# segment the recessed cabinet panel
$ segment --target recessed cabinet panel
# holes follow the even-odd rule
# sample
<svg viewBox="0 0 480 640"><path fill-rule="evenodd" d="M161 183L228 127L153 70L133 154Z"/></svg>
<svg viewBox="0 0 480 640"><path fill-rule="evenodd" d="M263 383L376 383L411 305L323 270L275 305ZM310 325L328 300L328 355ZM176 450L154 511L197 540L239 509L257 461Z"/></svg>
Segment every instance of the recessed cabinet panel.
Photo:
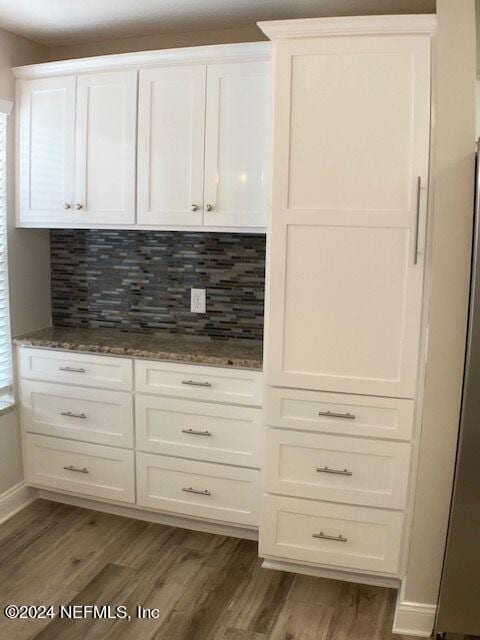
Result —
<svg viewBox="0 0 480 640"><path fill-rule="evenodd" d="M133 70L78 76L78 82L76 146L75 199L75 223L80 224L97 223L133 224L135 220L135 172L136 134L137 84L137 72Z"/></svg>
<svg viewBox="0 0 480 640"><path fill-rule="evenodd" d="M257 470L183 459L137 452L137 477L138 505L154 509L202 518L247 525L258 526L260 494L260 472Z"/></svg>
<svg viewBox="0 0 480 640"><path fill-rule="evenodd" d="M18 364L20 376L25 379L38 380L48 382L55 382L70 385L79 385L83 387L91 387L118 390L131 390L133 385L133 363L131 359L70 351L53 350L40 348L31 348L21 346L18 351Z"/></svg>
<svg viewBox="0 0 480 640"><path fill-rule="evenodd" d="M230 404L262 406L263 380L262 372L244 369L225 368L148 360L135 359L135 390L145 393L174 396L191 400L199 400L209 402L224 402Z"/></svg>
<svg viewBox="0 0 480 640"><path fill-rule="evenodd" d="M275 366L270 371L270 383L330 391L413 396L416 377L418 341L421 309L421 272L415 269L410 257L411 241L409 232L406 228L291 225L286 230L286 269L283 299L277 313L272 316L276 325L270 347L270 356ZM279 348L279 339L283 340L283 349Z"/></svg>
<svg viewBox="0 0 480 640"><path fill-rule="evenodd" d="M138 450L149 452L173 455L226 464L233 464L251 467L260 467L262 463L261 456L261 413L260 409L153 396L137 393L135 401L136 423L136 445Z"/></svg>
<svg viewBox="0 0 480 640"><path fill-rule="evenodd" d="M21 81L17 86L17 98L19 102L18 135L18 210L20 223L34 223L48 220L56 223L71 222L73 207L75 107L75 88L76 80L74 76Z"/></svg>
<svg viewBox="0 0 480 640"><path fill-rule="evenodd" d="M346 569L395 574L398 570L404 517L403 513L371 508L331 504L317 501L264 495L260 529L259 552L260 556L276 557L281 559L337 567Z"/></svg>
<svg viewBox="0 0 480 640"><path fill-rule="evenodd" d="M24 452L26 464L26 482L33 485L83 495L90 497L131 503L135 502L134 452L129 450L33 434L26 434L24 441Z"/></svg>
<svg viewBox="0 0 480 640"><path fill-rule="evenodd" d="M332 52L324 53L294 56L292 67L292 119L289 180L290 184L289 207L294 209L351 210L408 210L411 206L410 169L412 163L414 123L412 116L415 86L414 79L414 60L411 52L385 54L372 52ZM316 122L329 123L323 127L316 126Z"/></svg>
<svg viewBox="0 0 480 640"><path fill-rule="evenodd" d="M21 386L21 404L24 429L30 432L107 445L123 447L132 447L134 437L133 398L131 393L54 384L44 382L23 380Z"/></svg>
<svg viewBox="0 0 480 640"><path fill-rule="evenodd" d="M205 115L205 65L166 67L141 70L139 80L138 182L138 224L203 225L203 171Z"/></svg>
<svg viewBox="0 0 480 640"><path fill-rule="evenodd" d="M267 491L288 495L314 499L396 509L405 508L410 460L410 444L406 443L390 442L307 433L278 429L268 429L267 436L266 484Z"/></svg>
<svg viewBox="0 0 480 640"><path fill-rule="evenodd" d="M269 388L267 395L267 411L266 420L269 425L284 428L351 436L364 436L383 439L410 440L412 436L415 402L408 399L385 398L343 394L338 394L292 389Z"/></svg>
<svg viewBox="0 0 480 640"><path fill-rule="evenodd" d="M324 212L375 212L413 214L416 206L416 194L412 185L417 176L427 179L428 163L430 81L430 38L414 36L322 38L282 43L278 48L276 86L277 134L275 154L277 159L276 176L282 176L281 189L274 192L276 205L293 212L311 212L320 215Z"/></svg>
<svg viewBox="0 0 480 640"><path fill-rule="evenodd" d="M269 62L249 62L245 63L213 64L208 66L207 73L206 145L205 158L205 207L204 223L209 226L246 226L257 227L266 225L269 125L268 120Z"/></svg>

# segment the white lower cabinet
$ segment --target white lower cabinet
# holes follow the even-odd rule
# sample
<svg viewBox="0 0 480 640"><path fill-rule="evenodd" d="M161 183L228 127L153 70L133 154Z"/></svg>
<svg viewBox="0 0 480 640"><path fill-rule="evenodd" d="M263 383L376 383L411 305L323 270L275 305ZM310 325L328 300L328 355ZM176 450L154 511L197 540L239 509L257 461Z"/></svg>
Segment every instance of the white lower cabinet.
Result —
<svg viewBox="0 0 480 640"><path fill-rule="evenodd" d="M405 515L408 505L415 400L345 394L275 387L268 387L266 395L266 442L264 482L260 528L260 555L278 562L303 564L306 571L321 568L337 572L339 578L347 572L364 572L380 578L397 578L399 574Z"/></svg>
<svg viewBox="0 0 480 640"><path fill-rule="evenodd" d="M260 497L260 474L259 470L242 468L137 452L137 483L138 505L179 514L245 525L258 525L258 517Z"/></svg>
<svg viewBox="0 0 480 640"><path fill-rule="evenodd" d="M129 448L133 447L134 432L133 415L133 398L131 393L79 387L35 381L23 381L21 391L24 429L30 432L95 443Z"/></svg>
<svg viewBox="0 0 480 640"><path fill-rule="evenodd" d="M211 402L257 406L262 406L262 372L243 369L232 369L210 366L194 365L170 362L162 362L147 360L135 360L135 390L141 392Z"/></svg>
<svg viewBox="0 0 480 640"><path fill-rule="evenodd" d="M382 439L411 440L415 400L328 393L317 391L269 387L267 392L266 413L267 423L272 426L350 436L362 436Z"/></svg>
<svg viewBox="0 0 480 640"><path fill-rule="evenodd" d="M132 359L19 346L19 379L26 483L37 487L106 501L136 503L137 507L183 517L206 521L210 530L213 522L222 532L227 527L245 530L258 528L261 491L260 474L263 435L261 425L262 372L221 367L190 365L172 362Z"/></svg>
<svg viewBox="0 0 480 640"><path fill-rule="evenodd" d="M340 568L345 570L375 572L394 574L398 571L403 517L402 513L388 510L333 504L323 502L267 495L263 500L263 515L260 531L260 544L259 551L261 556L279 558L289 561Z"/></svg>
<svg viewBox="0 0 480 640"><path fill-rule="evenodd" d="M134 453L128 450L27 433L24 440L25 446L25 477L28 484L85 495L91 497L131 503L135 502L134 465Z"/></svg>
<svg viewBox="0 0 480 640"><path fill-rule="evenodd" d="M409 475L410 447L408 443L387 442L320 434L314 434L276 429L269 429L267 434L266 489L270 492L315 499L397 509L401 509L405 507Z"/></svg>
<svg viewBox="0 0 480 640"><path fill-rule="evenodd" d="M129 359L89 353L88 354L71 351L50 350L42 348L20 347L18 355L19 374L22 380L30 379L46 382L54 382L85 387L91 387L116 390L132 390L133 384L133 362Z"/></svg>
<svg viewBox="0 0 480 640"><path fill-rule="evenodd" d="M136 422L137 450L148 452L180 456L213 462L253 467L260 467L261 419L261 409L195 402L182 399L156 397L140 394L136 394Z"/></svg>

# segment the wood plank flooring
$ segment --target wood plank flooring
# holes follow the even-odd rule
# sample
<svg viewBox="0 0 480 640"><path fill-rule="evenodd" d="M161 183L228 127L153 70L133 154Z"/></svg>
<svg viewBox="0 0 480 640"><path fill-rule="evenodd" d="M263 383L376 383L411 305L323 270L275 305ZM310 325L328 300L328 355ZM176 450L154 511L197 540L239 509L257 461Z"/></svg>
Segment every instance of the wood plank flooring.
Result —
<svg viewBox="0 0 480 640"><path fill-rule="evenodd" d="M39 499L0 527L0 640L346 640L412 640L404 636L394 636L391 632L396 593L392 590L333 581L262 569L255 542L189 531L125 518L45 501ZM93 605L124 605L132 616L131 620L60 619L46 620L8 620L3 613L4 605L14 604ZM158 619L136 619L136 605L159 608Z"/></svg>

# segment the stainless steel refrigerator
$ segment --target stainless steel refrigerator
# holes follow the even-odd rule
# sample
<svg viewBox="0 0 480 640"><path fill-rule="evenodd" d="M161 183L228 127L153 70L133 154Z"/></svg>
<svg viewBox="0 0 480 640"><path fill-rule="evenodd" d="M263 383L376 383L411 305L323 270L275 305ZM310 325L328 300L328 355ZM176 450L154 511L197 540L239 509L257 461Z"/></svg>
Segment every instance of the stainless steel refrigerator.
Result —
<svg viewBox="0 0 480 640"><path fill-rule="evenodd" d="M477 153L474 226L471 285L467 347L463 387L463 395L455 475L449 526L436 623L437 637L448 637L450 633L480 636L480 245L480 206L479 153Z"/></svg>

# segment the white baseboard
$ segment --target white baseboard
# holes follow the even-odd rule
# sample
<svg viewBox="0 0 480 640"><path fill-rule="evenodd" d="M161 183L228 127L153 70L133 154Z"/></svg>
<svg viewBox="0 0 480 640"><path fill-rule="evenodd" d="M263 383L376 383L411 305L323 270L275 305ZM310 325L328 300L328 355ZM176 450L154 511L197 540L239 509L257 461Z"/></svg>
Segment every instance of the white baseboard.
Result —
<svg viewBox="0 0 480 640"><path fill-rule="evenodd" d="M403 583L401 588L398 593L393 628L393 633L401 635L406 635L422 637L430 637L433 631L434 627L436 612L436 605L407 601L404 598L404 590Z"/></svg>
<svg viewBox="0 0 480 640"><path fill-rule="evenodd" d="M26 486L24 482L22 481L4 493L0 495L0 524L6 521L36 499L37 495L37 491Z"/></svg>

